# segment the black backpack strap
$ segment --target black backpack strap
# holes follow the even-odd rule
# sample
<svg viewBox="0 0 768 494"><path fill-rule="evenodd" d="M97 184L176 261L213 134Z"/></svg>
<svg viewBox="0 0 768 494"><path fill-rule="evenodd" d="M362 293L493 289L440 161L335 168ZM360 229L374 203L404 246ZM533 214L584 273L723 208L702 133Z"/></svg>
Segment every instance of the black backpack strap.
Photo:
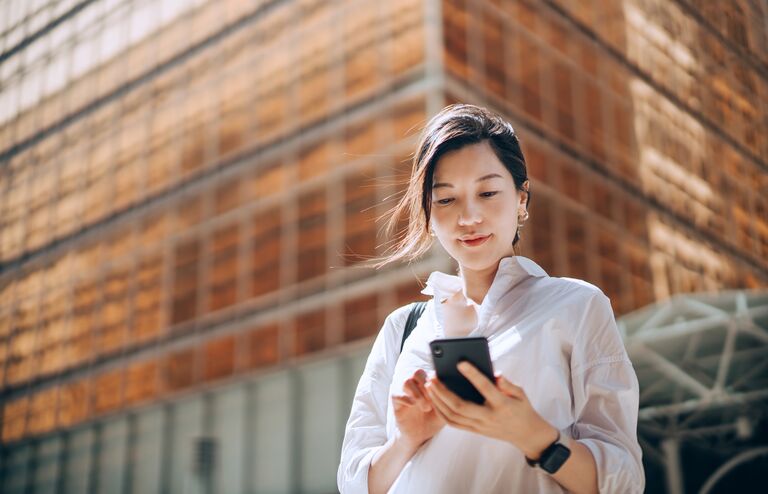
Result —
<svg viewBox="0 0 768 494"><path fill-rule="evenodd" d="M427 302L423 301L421 302L414 302L406 322L401 343L401 347L400 351L401 353L403 348L406 340L409 336L415 327L419 319L423 313L426 307Z"/></svg>

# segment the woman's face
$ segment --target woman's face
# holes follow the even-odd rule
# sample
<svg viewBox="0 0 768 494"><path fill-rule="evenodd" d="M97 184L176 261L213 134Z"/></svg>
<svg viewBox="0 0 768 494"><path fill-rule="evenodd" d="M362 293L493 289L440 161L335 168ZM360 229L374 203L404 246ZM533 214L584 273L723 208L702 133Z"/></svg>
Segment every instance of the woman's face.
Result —
<svg viewBox="0 0 768 494"><path fill-rule="evenodd" d="M517 230L519 213L524 210L526 194L517 190L512 176L495 155L487 140L446 153L441 157L436 166L433 178L431 224L436 236L447 253L458 262L463 271L470 270L478 271L496 267L501 258L514 255L512 243Z"/></svg>

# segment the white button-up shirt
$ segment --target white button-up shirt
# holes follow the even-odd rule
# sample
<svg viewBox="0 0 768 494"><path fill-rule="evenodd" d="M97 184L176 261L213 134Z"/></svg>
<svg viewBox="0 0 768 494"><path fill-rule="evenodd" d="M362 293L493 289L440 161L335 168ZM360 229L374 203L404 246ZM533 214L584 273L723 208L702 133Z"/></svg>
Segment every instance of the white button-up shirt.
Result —
<svg viewBox="0 0 768 494"><path fill-rule="evenodd" d="M551 277L531 259L518 256L502 258L491 286L478 310L478 326L467 335L488 337L494 370L523 388L536 411L568 440L577 440L589 448L596 461L598 484L600 493L643 493L645 480L636 433L639 396L638 381L619 334L608 298L597 287L581 280ZM432 339L444 337L442 306L433 302L462 289L461 278L433 271L423 292L433 297L400 354L401 341L410 306L401 307L388 316L372 348L354 398L345 433L337 479L341 493L366 493L369 466L375 453L394 435L397 427L391 403L392 394L403 394L403 382L420 368L429 372L434 369L428 344ZM399 474L389 493L559 493L565 490L543 470L528 466L522 452L510 443L447 426L421 447Z"/></svg>

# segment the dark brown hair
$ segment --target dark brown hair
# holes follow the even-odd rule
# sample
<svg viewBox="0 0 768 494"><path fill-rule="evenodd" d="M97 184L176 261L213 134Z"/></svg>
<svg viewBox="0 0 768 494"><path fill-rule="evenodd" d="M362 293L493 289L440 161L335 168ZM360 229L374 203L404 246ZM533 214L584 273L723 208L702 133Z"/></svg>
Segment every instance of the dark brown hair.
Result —
<svg viewBox="0 0 768 494"><path fill-rule="evenodd" d="M387 214L386 232L389 237L394 234L401 218L407 215L407 227L398 234L389 253L373 265L378 268L395 261L403 260L412 261L420 257L431 247L433 240L429 231L431 212L433 174L439 159L448 152L487 140L495 154L512 176L517 190L524 191L523 184L528 180L525 160L518 139L512 126L497 114L481 107L465 104L455 104L446 107L431 119L425 127L414 155L412 172L406 189L400 200ZM520 237L517 233L512 245L517 246ZM531 197L529 192L526 202L526 208Z"/></svg>

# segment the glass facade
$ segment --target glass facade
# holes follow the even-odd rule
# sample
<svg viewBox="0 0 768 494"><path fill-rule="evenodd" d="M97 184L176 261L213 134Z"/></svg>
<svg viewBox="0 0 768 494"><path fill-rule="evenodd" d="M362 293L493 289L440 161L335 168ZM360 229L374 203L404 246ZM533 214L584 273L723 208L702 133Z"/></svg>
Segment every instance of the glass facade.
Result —
<svg viewBox="0 0 768 494"><path fill-rule="evenodd" d="M151 404L59 432L11 449L5 453L2 472L4 493L40 492L180 493L199 492L229 493L244 492L292 492L327 493L336 491L336 472L345 422L357 378L363 370L368 349L357 345L348 355L305 364L234 381L203 391L195 391L168 402ZM196 447L204 438L213 438L212 467L206 472L201 466Z"/></svg>
<svg viewBox="0 0 768 494"><path fill-rule="evenodd" d="M0 3L0 400L3 484L8 491L104 491L332 492L330 475L362 354L390 310L420 297L419 279L434 269L453 270L437 247L418 263L375 270L361 268L363 260L383 253L388 241L375 219L385 215L408 175L419 128L445 104L461 101L487 106L505 115L519 131L532 182L531 218L522 236L522 252L555 276L582 277L608 294L618 315L683 292L768 286L768 131L765 117L768 98L768 9L762 3L685 0L534 1L458 0L335 1L5 0ZM193 443L202 436L216 438L216 468L205 486L192 464Z"/></svg>

